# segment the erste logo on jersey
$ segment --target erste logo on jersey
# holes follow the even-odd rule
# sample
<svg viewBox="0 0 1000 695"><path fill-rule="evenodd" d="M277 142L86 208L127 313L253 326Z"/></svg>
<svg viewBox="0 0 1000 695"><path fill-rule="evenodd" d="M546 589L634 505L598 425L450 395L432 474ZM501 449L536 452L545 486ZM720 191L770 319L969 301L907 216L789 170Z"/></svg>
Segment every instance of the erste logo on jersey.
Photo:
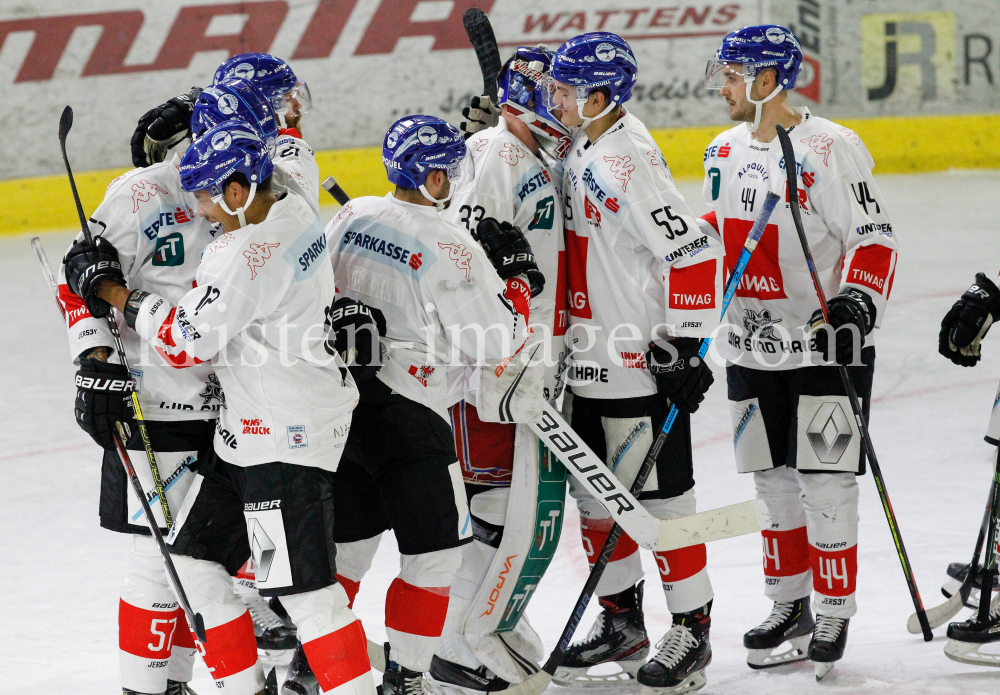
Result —
<svg viewBox="0 0 1000 695"><path fill-rule="evenodd" d="M722 145L711 145L706 149L703 161L707 161L707 159L716 157L721 158L729 158L732 149L728 141Z"/></svg>
<svg viewBox="0 0 1000 695"><path fill-rule="evenodd" d="M582 180L589 192L584 198L584 212L589 224L599 226L601 222L601 213L599 205L616 215L620 212L621 203L618 197L609 197L602 186L597 174L589 165L582 174ZM590 199L592 193L598 204L592 203Z"/></svg>
<svg viewBox="0 0 1000 695"><path fill-rule="evenodd" d="M133 213L138 212L140 203L149 202L156 194L169 195L169 192L158 185L142 178L138 183L132 184L131 188L132 192L133 209Z"/></svg>
<svg viewBox="0 0 1000 695"><path fill-rule="evenodd" d="M185 205L184 209L178 206L159 205L157 211L150 214L139 223L142 233L151 241L155 240L162 228L171 226L189 224L196 218L195 212Z"/></svg>
<svg viewBox="0 0 1000 695"><path fill-rule="evenodd" d="M519 201L523 201L532 193L543 188L552 186L552 180L547 170L541 167L537 166L533 168L514 185L514 191L518 197Z"/></svg>

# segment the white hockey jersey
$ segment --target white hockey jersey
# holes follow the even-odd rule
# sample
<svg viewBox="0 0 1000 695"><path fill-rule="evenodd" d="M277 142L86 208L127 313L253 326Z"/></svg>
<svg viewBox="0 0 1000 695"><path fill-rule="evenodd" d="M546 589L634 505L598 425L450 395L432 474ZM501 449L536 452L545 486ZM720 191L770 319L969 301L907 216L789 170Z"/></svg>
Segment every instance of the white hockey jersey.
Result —
<svg viewBox="0 0 1000 695"><path fill-rule="evenodd" d="M509 222L523 231L535 256L536 262L545 279L544 290L531 300L529 320L535 333L547 336L543 350L547 350L547 356L537 355L533 363L544 359L546 366L542 386L544 399L549 400L555 392L558 369L564 356L564 335L568 326L565 285L565 256L562 202L551 170L516 137L509 131L506 121L501 118L498 126L480 132L466 142L475 162L476 175L473 181L461 185L454 193L450 205L442 214L443 218L474 232L479 221L487 217Z"/></svg>
<svg viewBox="0 0 1000 695"><path fill-rule="evenodd" d="M656 386L644 359L650 341L657 337L708 337L719 323L721 310L723 252L719 242L704 233L673 183L664 158L644 125L629 112L592 144L582 129L576 132L564 164L565 224L572 360L567 381L581 397L612 399L656 394Z"/></svg>
<svg viewBox="0 0 1000 695"><path fill-rule="evenodd" d="M524 342L525 320L507 296L508 285L498 277L485 253L464 228L442 219L435 207L406 203L389 194L384 197L360 197L348 203L326 228L339 293L381 310L387 322L387 334L381 341L387 356L377 378L396 392L433 410L448 421L446 367L486 360L495 362L512 356Z"/></svg>
<svg viewBox="0 0 1000 695"><path fill-rule="evenodd" d="M136 332L179 372L211 361L225 392L226 404L216 428L215 448L222 460L244 466L278 461L335 470L349 432L352 413L359 394L340 357L328 354L324 346L329 326L326 322L336 290L321 221L308 203L295 194L287 193L273 205L264 221L221 236L206 248L196 274L197 287L186 293L176 305L153 293L143 300L137 313Z"/></svg>
<svg viewBox="0 0 1000 695"><path fill-rule="evenodd" d="M203 249L221 233L206 220L196 216L197 201L194 195L182 190L179 173L180 155L176 153L170 161L132 170L113 180L109 185L104 199L90 218L90 231L95 236L103 236L117 248L129 289L153 292L175 305L192 287ZM119 320L119 329L136 385L144 417L150 420L170 421L215 418L223 400L221 390L210 364L205 363L180 371L173 369L123 322ZM279 139L273 182L276 191L289 190L307 198L311 207L318 212L318 170L312 150L302 141L283 134ZM59 276L59 295L66 312L70 352L74 359L86 350L103 346L111 348L114 344L106 319L93 319L80 298L70 292L60 263Z"/></svg>
<svg viewBox="0 0 1000 695"><path fill-rule="evenodd" d="M727 279L769 190L781 196L730 305L726 318L728 326L716 342L717 350L730 362L754 369L789 369L822 362L822 355L811 351L807 323L819 304L788 205L786 174L779 139L766 143L755 141L743 123L717 136L705 152L704 198L714 211L704 216L721 236L725 247ZM890 292L897 260L896 238L881 195L872 175L873 161L863 142L853 131L828 120L812 116L806 108L800 108L804 121L789 131L797 162L799 201L804 229L826 297L830 299L846 287L855 287L870 295L876 308L875 326L881 322ZM868 335L865 344L872 345L874 334Z"/></svg>

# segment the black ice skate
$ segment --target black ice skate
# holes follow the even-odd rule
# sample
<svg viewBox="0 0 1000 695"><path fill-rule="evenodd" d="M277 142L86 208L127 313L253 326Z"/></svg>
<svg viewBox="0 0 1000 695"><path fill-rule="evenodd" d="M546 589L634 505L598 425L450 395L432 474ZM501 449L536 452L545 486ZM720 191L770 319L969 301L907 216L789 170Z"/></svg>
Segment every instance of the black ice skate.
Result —
<svg viewBox="0 0 1000 695"><path fill-rule="evenodd" d="M427 695L422 672L413 671L394 662L389 662L383 676L383 682L379 689L379 695Z"/></svg>
<svg viewBox="0 0 1000 695"><path fill-rule="evenodd" d="M165 695L198 695L190 688L188 683L168 680Z"/></svg>
<svg viewBox="0 0 1000 695"><path fill-rule="evenodd" d="M287 670L286 677L281 689L281 695L320 695L321 691L316 677L310 667L301 644L298 644L295 648L293 656Z"/></svg>
<svg viewBox="0 0 1000 695"><path fill-rule="evenodd" d="M281 655L271 653L295 649L297 644L296 631L291 622L274 610L268 600L258 594L254 593L241 595L251 614L258 649L266 652L265 657L273 657L269 661L281 661Z"/></svg>
<svg viewBox="0 0 1000 695"><path fill-rule="evenodd" d="M835 662L842 658L846 644L848 629L849 619L841 619L823 615L817 615L813 635L808 647L808 656L815 664L815 671L816 679L820 680L829 673Z"/></svg>
<svg viewBox="0 0 1000 695"><path fill-rule="evenodd" d="M639 668L643 666L649 652L649 641L645 628L642 608L643 582L639 582L636 586L614 596L600 598L602 611L595 622L587 638L570 646L562 664L556 671L552 679L556 684L569 687L603 687L632 680Z"/></svg>
<svg viewBox="0 0 1000 695"><path fill-rule="evenodd" d="M706 683L705 669L712 659L712 653L708 635L711 623L707 608L703 611L696 611L673 615L673 626L657 644L658 653L638 671L637 679L643 687L639 695L677 695L702 689Z"/></svg>
<svg viewBox="0 0 1000 695"><path fill-rule="evenodd" d="M1000 653L995 651L991 653L980 651L983 645L1000 642L1000 594L993 598L986 621L980 621L978 611L969 619L963 622L954 622L949 624L947 632L949 640L944 649L946 656L953 660L965 663L1000 667Z"/></svg>
<svg viewBox="0 0 1000 695"><path fill-rule="evenodd" d="M432 659L429 673L429 677L425 682L427 689L435 695L470 695L474 693L490 693L505 689L509 686L508 682L493 674L486 666L482 665L476 670L451 661L443 659L436 655Z"/></svg>
<svg viewBox="0 0 1000 695"><path fill-rule="evenodd" d="M957 562L949 564L947 571L948 579L941 589L943 595L947 598L951 598L959 589L968 575L970 564ZM977 571L977 575L973 580L973 586L965 603L965 607L978 610L980 591L982 583L981 576ZM1000 576L994 575L992 588L994 592L1000 590Z"/></svg>
<svg viewBox="0 0 1000 695"><path fill-rule="evenodd" d="M752 669L763 669L807 659L807 650L814 624L809 597L789 602L775 602L770 615L759 625L746 633L743 640L745 648L749 649L747 663ZM790 645L785 651L778 651L779 647L786 643Z"/></svg>

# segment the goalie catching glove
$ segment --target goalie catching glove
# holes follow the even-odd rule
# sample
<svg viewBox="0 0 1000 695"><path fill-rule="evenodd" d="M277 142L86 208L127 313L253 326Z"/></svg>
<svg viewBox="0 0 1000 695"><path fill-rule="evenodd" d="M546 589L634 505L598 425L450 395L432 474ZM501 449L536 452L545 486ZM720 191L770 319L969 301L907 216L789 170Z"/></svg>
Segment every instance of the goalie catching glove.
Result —
<svg viewBox="0 0 1000 695"><path fill-rule="evenodd" d="M105 361L97 358L80 358L80 368L76 374L77 392L75 406L75 417L78 424L97 444L106 449L114 449L113 435L116 422L122 422L126 428L126 437L136 426L131 400L133 381L124 365Z"/></svg>
<svg viewBox="0 0 1000 695"><path fill-rule="evenodd" d="M667 397L680 412L689 413L696 412L706 393L714 381L714 375L704 360L699 357L700 339L685 337L672 339L669 344L673 347L673 351L668 350L654 342L650 343L646 356L647 365L656 382L658 394Z"/></svg>
<svg viewBox="0 0 1000 695"><path fill-rule="evenodd" d="M189 135L191 118L195 104L203 90L198 87L193 87L188 93L176 96L164 103L146 112L140 119L131 139L132 162L137 167L146 167L164 161L168 150Z"/></svg>
<svg viewBox="0 0 1000 695"><path fill-rule="evenodd" d="M368 380L375 376L382 366L382 348L378 337L386 335L386 322L384 316L380 310L347 297L341 297L334 302L329 316L330 324L330 336L327 345L335 351L349 368L356 381Z"/></svg>
<svg viewBox="0 0 1000 695"><path fill-rule="evenodd" d="M535 297L544 290L545 279L538 267L529 244L522 231L508 222L500 222L494 218L486 217L477 224L476 238L482 246L501 279L506 280L523 275L528 281L531 297Z"/></svg>
<svg viewBox="0 0 1000 695"><path fill-rule="evenodd" d="M481 131L499 125L500 111L498 106L494 105L488 95L472 96L469 106L463 108L462 116L468 120L461 122L459 127L466 140Z"/></svg>
<svg viewBox="0 0 1000 695"><path fill-rule="evenodd" d="M969 367L975 366L981 358L980 344L993 322L1000 318L1000 289L982 273L977 273L975 282L950 309L943 319L939 336L939 353L959 365Z"/></svg>
<svg viewBox="0 0 1000 695"><path fill-rule="evenodd" d="M96 290L102 280L106 279L126 287L126 283L122 270L117 251L113 245L102 237L95 237L93 245L83 241L75 241L63 260L66 280L70 290L82 299L93 318L103 318L110 313L111 307L107 302L97 296Z"/></svg>

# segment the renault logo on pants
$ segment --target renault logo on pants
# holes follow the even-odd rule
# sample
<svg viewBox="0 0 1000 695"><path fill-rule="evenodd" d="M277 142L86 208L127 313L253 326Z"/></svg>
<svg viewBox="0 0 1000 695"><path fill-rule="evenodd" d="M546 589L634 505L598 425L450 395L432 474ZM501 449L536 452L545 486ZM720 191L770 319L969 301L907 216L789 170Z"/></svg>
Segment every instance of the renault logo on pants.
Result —
<svg viewBox="0 0 1000 695"><path fill-rule="evenodd" d="M852 430L848 419L839 403L824 403L818 410L807 428L807 435L810 443L819 461L826 464L836 464L842 456L851 440L852 436Z"/></svg>
<svg viewBox="0 0 1000 695"><path fill-rule="evenodd" d="M269 574L276 547L257 519L250 518L248 522L251 544L252 558L256 567L256 577L258 581L265 582Z"/></svg>

